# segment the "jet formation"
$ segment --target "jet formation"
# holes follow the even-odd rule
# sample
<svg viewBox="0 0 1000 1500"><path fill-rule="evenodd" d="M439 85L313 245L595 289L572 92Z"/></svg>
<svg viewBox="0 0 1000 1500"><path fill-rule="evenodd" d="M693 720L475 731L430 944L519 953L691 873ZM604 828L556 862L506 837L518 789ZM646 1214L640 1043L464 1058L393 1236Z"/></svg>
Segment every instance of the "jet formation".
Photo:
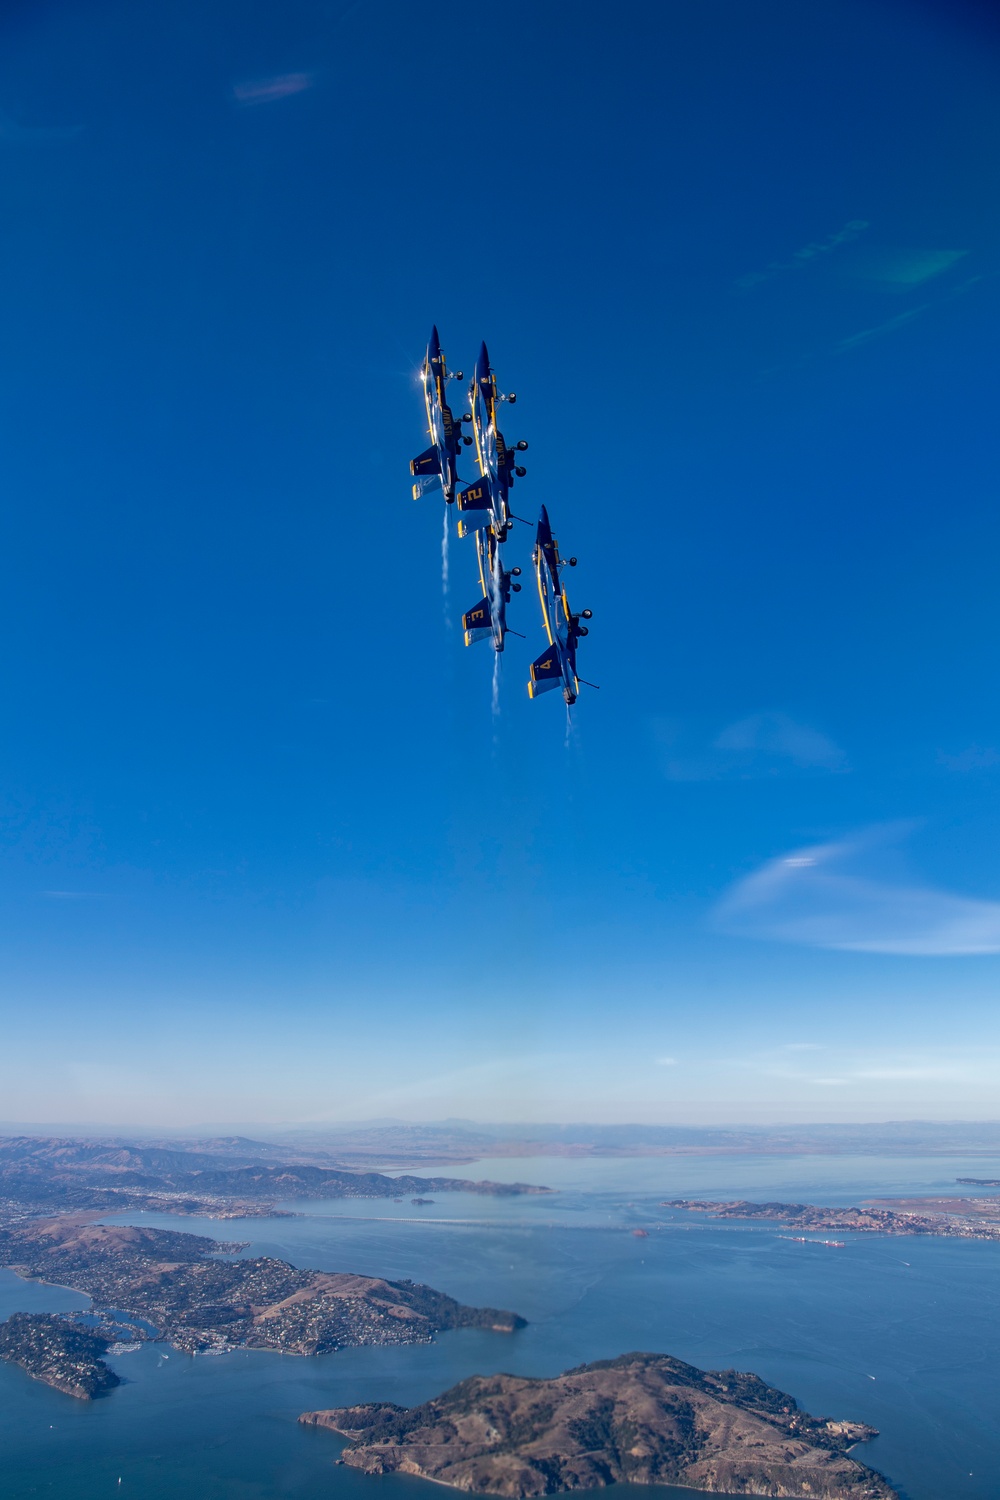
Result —
<svg viewBox="0 0 1000 1500"><path fill-rule="evenodd" d="M489 639L496 653L503 653L508 632L507 610L512 594L521 592L521 567L505 568L502 548L515 521L508 498L515 481L524 478L527 470L517 461L529 444L522 439L508 446L498 422L502 404L515 405L516 394L500 392L485 342L481 345L468 392L469 409L457 422L447 400L448 382L464 380L462 371L449 373L436 326L427 345L421 373L430 446L410 462L413 499L440 488L448 505L456 505L458 537L474 537L482 598L461 616L466 646ZM576 665L578 639L588 634L589 609L574 615L569 605L563 574L566 566L576 567L577 558L561 559L545 505L541 506L532 555L547 647L529 668L528 694L533 698L558 687L568 707L576 702L581 682ZM458 478L458 461L462 447L474 447L478 476L469 484ZM471 435L461 429L468 423Z"/></svg>

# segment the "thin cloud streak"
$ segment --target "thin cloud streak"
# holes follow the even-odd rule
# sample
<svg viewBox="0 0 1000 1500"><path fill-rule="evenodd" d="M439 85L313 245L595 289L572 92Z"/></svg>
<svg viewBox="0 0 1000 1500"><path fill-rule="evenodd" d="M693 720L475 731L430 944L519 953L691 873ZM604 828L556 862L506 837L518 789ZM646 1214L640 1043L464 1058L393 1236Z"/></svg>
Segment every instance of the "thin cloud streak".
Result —
<svg viewBox="0 0 1000 1500"><path fill-rule="evenodd" d="M313 87L315 82L315 75L307 72L296 72L263 79L244 81L233 85L233 96L236 102L244 106L253 106L271 103L305 91Z"/></svg>
<svg viewBox="0 0 1000 1500"><path fill-rule="evenodd" d="M40 893L44 898L77 901L82 900L107 899L106 893L87 891L59 890L45 890Z"/></svg>
<svg viewBox="0 0 1000 1500"><path fill-rule="evenodd" d="M924 886L886 883L863 873L864 857L875 843L885 841L885 829L874 829L854 839L806 847L771 861L734 886L714 910L715 925L733 935L829 949L913 956L973 956L1000 952L1000 902L975 899Z"/></svg>
<svg viewBox="0 0 1000 1500"><path fill-rule="evenodd" d="M661 750L663 773L670 781L699 781L736 778L743 779L793 775L842 774L851 770L846 754L836 743L819 730L795 720L781 711L761 711L724 727L708 744L683 723L662 719L653 721L653 732Z"/></svg>
<svg viewBox="0 0 1000 1500"><path fill-rule="evenodd" d="M26 126L19 124L6 115L0 114L0 141L15 143L31 144L74 139L82 133L83 125L57 126Z"/></svg>
<svg viewBox="0 0 1000 1500"><path fill-rule="evenodd" d="M714 748L729 751L754 752L786 758L800 768L817 768L835 772L846 770L847 763L845 754L833 741L819 731L793 720L786 713L757 713L724 729L714 742Z"/></svg>
<svg viewBox="0 0 1000 1500"><path fill-rule="evenodd" d="M962 1070L957 1068L935 1067L926 1065L907 1067L878 1067L857 1070L852 1076L857 1079L890 1080L923 1080L962 1077Z"/></svg>
<svg viewBox="0 0 1000 1500"><path fill-rule="evenodd" d="M952 755L940 750L938 754L938 762L949 770L960 773L968 773L973 771L994 769L1000 762L1000 754L996 749L973 744L960 753Z"/></svg>
<svg viewBox="0 0 1000 1500"><path fill-rule="evenodd" d="M788 261L772 261L762 270L745 274L736 281L735 285L740 291L745 291L786 272L800 270L813 263L816 259L825 257L840 247L857 239L870 226L867 220L850 220L838 231L819 241L810 242L792 254Z"/></svg>
<svg viewBox="0 0 1000 1500"><path fill-rule="evenodd" d="M914 308L899 314L886 321L839 341L836 347L838 352L846 352L886 333L893 331L909 322L934 305L929 301Z"/></svg>
<svg viewBox="0 0 1000 1500"><path fill-rule="evenodd" d="M888 320L839 341L832 352L836 354L846 353L905 325L925 312L943 305L961 295L985 279L983 275L976 275L969 278L940 297L925 302Z"/></svg>
<svg viewBox="0 0 1000 1500"><path fill-rule="evenodd" d="M970 252L966 250L895 249L883 248L870 250L856 258L853 270L858 278L880 284L891 289L908 290L946 272Z"/></svg>

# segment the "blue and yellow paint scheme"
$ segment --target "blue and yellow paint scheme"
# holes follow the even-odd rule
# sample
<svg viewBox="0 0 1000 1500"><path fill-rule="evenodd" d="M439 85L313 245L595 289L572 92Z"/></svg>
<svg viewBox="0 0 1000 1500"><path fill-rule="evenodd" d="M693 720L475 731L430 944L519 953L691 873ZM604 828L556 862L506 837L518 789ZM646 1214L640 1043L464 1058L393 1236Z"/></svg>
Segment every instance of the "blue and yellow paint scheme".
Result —
<svg viewBox="0 0 1000 1500"><path fill-rule="evenodd" d="M516 474L521 477L525 471L517 464L517 451L527 449L525 441L508 448L498 424L497 413L500 402L514 402L516 396L499 394L487 347L482 343L469 392L472 429L480 477L458 493L459 535L465 536L489 527L500 544L505 540L512 521L508 496Z"/></svg>
<svg viewBox="0 0 1000 1500"><path fill-rule="evenodd" d="M544 624L549 643L548 649L533 662L529 670L528 692L531 699L560 686L567 706L575 703L580 689L576 668L577 640L589 632L580 619L590 619L591 611L572 614L561 573L567 564L559 556L558 543L552 532L546 508L542 505L538 523L533 559ZM575 565L577 559L571 558L568 565Z"/></svg>
<svg viewBox="0 0 1000 1500"><path fill-rule="evenodd" d="M507 633L506 610L512 592L520 590L520 584L511 581L520 574L520 569L504 570L500 545L492 526L476 531L477 554L482 597L475 606L462 617L465 645L469 646L480 640L490 638L496 652L503 652Z"/></svg>
<svg viewBox="0 0 1000 1500"><path fill-rule="evenodd" d="M418 499L427 492L440 487L448 504L455 502L458 484L457 461L459 448L462 442L461 421L456 422L446 398L446 389L449 379L462 379L462 371L450 376L436 326L432 330L421 369L421 377L431 446L411 461L410 470L415 482L412 487L413 498Z"/></svg>

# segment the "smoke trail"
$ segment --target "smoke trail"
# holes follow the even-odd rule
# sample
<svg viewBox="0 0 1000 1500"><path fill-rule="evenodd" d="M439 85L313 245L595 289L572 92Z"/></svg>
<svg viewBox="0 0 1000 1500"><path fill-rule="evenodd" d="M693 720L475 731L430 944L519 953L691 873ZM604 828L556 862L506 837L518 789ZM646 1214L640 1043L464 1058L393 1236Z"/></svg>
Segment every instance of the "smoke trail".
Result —
<svg viewBox="0 0 1000 1500"><path fill-rule="evenodd" d="M493 718L497 719L500 714L499 689L500 677L500 653L495 650L494 655L492 691L492 710Z"/></svg>
<svg viewBox="0 0 1000 1500"><path fill-rule="evenodd" d="M566 706L566 721L564 745L566 750L571 749L574 739L574 729L571 708L568 703Z"/></svg>
<svg viewBox="0 0 1000 1500"><path fill-rule="evenodd" d="M449 550L450 542L448 508L446 503L444 508L442 537L441 542L441 570L444 613L446 626L449 630L453 627L450 612L449 585Z"/></svg>
<svg viewBox="0 0 1000 1500"><path fill-rule="evenodd" d="M441 545L442 573L442 586L444 595L447 600L449 589L449 522L447 505L443 513L443 525Z"/></svg>

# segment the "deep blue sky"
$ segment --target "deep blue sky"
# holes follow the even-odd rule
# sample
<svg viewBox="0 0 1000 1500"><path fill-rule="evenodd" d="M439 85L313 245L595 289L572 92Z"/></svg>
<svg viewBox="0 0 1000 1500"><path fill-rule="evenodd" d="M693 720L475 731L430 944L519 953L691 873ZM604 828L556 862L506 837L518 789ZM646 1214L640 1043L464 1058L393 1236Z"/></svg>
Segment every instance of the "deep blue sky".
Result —
<svg viewBox="0 0 1000 1500"><path fill-rule="evenodd" d="M1000 763L996 351L1000 285L1000 30L987 7L880 0L659 0L626 8L529 0L492 7L180 1L168 7L33 0L0 21L0 325L3 1031L0 1114L9 1119L190 1123L372 1116L687 1120L992 1115L1000 1058ZM490 647L462 648L456 617L476 599L472 543L451 542L450 630L441 593L441 504L410 501L407 462L425 443L416 371L433 321L454 367L487 338L502 387L518 390L507 433L531 442L514 510L530 517L546 502L565 551L580 555L570 597L595 612L580 668L602 688L580 702L569 743L559 698L526 699L527 664L544 642L532 588L516 599L496 721L490 711ZM522 526L507 550L527 571L531 538Z"/></svg>

